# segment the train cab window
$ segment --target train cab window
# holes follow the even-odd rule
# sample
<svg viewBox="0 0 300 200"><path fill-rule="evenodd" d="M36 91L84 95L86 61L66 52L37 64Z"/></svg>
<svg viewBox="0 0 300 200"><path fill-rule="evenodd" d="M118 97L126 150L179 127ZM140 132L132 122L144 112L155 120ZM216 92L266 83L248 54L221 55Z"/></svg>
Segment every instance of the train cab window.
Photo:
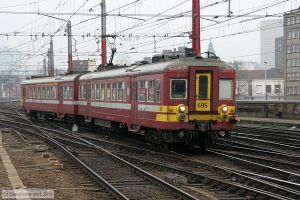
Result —
<svg viewBox="0 0 300 200"><path fill-rule="evenodd" d="M100 99L100 84L96 84L96 92L95 99L98 100Z"/></svg>
<svg viewBox="0 0 300 200"><path fill-rule="evenodd" d="M183 79L175 79L171 80L171 98L174 99L185 99L187 96L187 80Z"/></svg>
<svg viewBox="0 0 300 200"><path fill-rule="evenodd" d="M100 86L100 92L101 90L100 95L100 100L104 100L105 92L105 86L106 85L102 84Z"/></svg>
<svg viewBox="0 0 300 200"><path fill-rule="evenodd" d="M202 99L208 99L208 77L206 76L200 76L199 79L199 98Z"/></svg>
<svg viewBox="0 0 300 200"><path fill-rule="evenodd" d="M219 80L219 99L222 100L232 100L233 98L233 84L232 80L226 80L223 79Z"/></svg>
<svg viewBox="0 0 300 200"><path fill-rule="evenodd" d="M106 92L105 99L109 101L111 98L111 84L106 84Z"/></svg>
<svg viewBox="0 0 300 200"><path fill-rule="evenodd" d="M155 88L156 92L155 90L156 98L156 102L160 102L161 97L160 92L161 84L159 79L158 78L155 82Z"/></svg>
<svg viewBox="0 0 300 200"><path fill-rule="evenodd" d="M113 83L112 86L112 101L116 101L117 99L117 83Z"/></svg>
<svg viewBox="0 0 300 200"><path fill-rule="evenodd" d="M150 102L154 102L154 95L155 97L154 92L154 80L149 80L148 82L147 89L148 97L147 101Z"/></svg>

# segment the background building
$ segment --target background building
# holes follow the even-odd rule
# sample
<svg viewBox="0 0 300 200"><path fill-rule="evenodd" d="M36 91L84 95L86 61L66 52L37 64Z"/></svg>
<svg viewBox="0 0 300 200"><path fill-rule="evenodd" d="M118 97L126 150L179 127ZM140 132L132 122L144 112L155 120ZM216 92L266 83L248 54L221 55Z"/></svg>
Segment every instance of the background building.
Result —
<svg viewBox="0 0 300 200"><path fill-rule="evenodd" d="M285 70L284 74L285 86L285 98L289 100L300 100L299 96L300 80L299 78L300 70L299 64L300 54L299 48L300 44L299 38L300 34L300 9L296 9L284 14L284 40L286 45L285 48Z"/></svg>
<svg viewBox="0 0 300 200"><path fill-rule="evenodd" d="M260 27L260 63L263 68L266 61L268 64L268 68L274 68L275 66L275 39L283 36L283 20L281 19L277 19L275 20L266 20L261 22Z"/></svg>
<svg viewBox="0 0 300 200"><path fill-rule="evenodd" d="M280 69L284 70L285 56L285 47L284 49L285 44L284 41L285 43L284 37L280 37L275 39L275 67L276 69Z"/></svg>
<svg viewBox="0 0 300 200"><path fill-rule="evenodd" d="M237 99L250 99L257 100L255 99L263 100L267 99L268 100L282 100L284 96L283 93L284 87L284 83L283 74L282 70L272 68L266 71L266 80L265 77L265 70L241 70L237 71L237 80L236 89Z"/></svg>

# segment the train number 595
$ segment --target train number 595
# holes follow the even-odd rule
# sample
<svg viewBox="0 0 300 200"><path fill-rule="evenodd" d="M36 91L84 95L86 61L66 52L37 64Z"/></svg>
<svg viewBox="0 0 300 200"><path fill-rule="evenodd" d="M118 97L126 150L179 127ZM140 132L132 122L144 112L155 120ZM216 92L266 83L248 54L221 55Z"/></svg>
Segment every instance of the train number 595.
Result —
<svg viewBox="0 0 300 200"><path fill-rule="evenodd" d="M208 107L207 103L198 103L198 108L207 108Z"/></svg>

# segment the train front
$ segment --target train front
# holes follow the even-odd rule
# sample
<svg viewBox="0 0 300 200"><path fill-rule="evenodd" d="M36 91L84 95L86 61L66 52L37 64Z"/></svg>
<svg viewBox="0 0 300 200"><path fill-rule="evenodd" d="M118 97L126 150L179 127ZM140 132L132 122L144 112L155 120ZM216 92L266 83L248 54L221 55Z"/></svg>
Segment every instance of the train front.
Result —
<svg viewBox="0 0 300 200"><path fill-rule="evenodd" d="M196 129L201 131L208 130L216 132L218 135L223 136L235 131L235 125L239 118L235 114L235 72L232 67L220 61L211 62L212 67L190 67L190 85L191 83L190 91L191 95L189 101L189 121L194 122Z"/></svg>
<svg viewBox="0 0 300 200"><path fill-rule="evenodd" d="M207 143L214 142L216 137L224 137L236 132L236 124L239 119L236 113L235 90L235 70L226 63L217 59L194 58L194 60L188 66L189 69L186 75L188 78L186 79L188 87L182 86L181 82L184 83L184 81L176 79L171 79L171 95L177 91L182 91L186 88L187 97L185 101L180 102L176 102L178 123L182 128L177 137L178 141L183 140L188 146L206 146Z"/></svg>

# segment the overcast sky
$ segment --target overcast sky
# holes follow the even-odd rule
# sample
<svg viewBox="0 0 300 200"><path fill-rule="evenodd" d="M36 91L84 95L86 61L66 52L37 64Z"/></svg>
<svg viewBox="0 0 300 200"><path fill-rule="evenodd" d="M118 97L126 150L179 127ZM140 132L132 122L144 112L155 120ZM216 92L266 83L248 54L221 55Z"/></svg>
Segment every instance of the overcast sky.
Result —
<svg viewBox="0 0 300 200"><path fill-rule="evenodd" d="M99 0L0 0L0 47L7 47L20 50L22 54L22 62L26 68L40 67L44 56L49 46L50 35L54 35L55 67L60 68L67 68L67 39L64 32L65 22L37 14L38 13L49 13L53 16L65 19L70 19L72 23L74 59L95 59L100 65L100 54L98 45L95 37L101 34L100 27L101 23L100 18L90 20L93 14L100 14ZM191 10L192 0L106 0L108 14L118 14L122 16L109 16L107 20L107 33L121 35L115 40L109 39L111 46L117 46L117 60L125 59L133 62L141 59L145 56L150 56L165 49L175 48L179 46L191 46L188 34L191 30L191 18L189 13L182 17L174 18L174 15L183 14ZM278 19L285 12L300 6L300 0L231 0L231 10L234 16L248 14L243 17L225 17L228 13L228 3L223 0L201 0L202 27L201 38L202 51L206 51L210 39L213 43L216 53L225 61L239 60L252 61L259 61L260 57L259 53L260 49L259 26L261 20ZM18 13L6 13L2 11L10 11ZM159 13L166 16L158 18ZM266 15L276 15L271 17L263 17ZM175 35L180 35L183 37L170 37ZM74 16L67 14L77 12ZM212 6L216 1L220 4ZM28 12L23 15L19 12Z"/></svg>

